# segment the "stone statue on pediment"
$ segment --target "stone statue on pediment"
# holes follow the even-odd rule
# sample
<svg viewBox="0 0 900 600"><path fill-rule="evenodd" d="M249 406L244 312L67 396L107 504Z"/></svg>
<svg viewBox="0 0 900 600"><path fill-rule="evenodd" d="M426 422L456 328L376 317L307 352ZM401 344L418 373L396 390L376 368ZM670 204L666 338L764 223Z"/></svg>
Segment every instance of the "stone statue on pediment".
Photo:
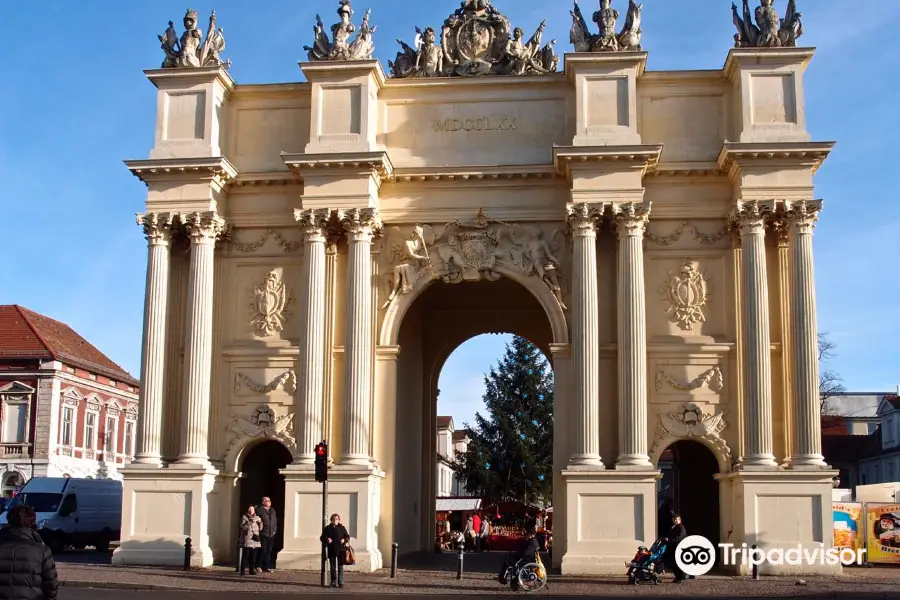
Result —
<svg viewBox="0 0 900 600"><path fill-rule="evenodd" d="M172 21L168 22L168 27L163 35L157 36L161 44L161 48L166 56L160 68L181 68L220 67L229 68L232 61L222 61L219 54L225 48L224 30L216 27L216 14L214 10L210 17L207 38L203 40L202 31L197 27L198 19L198 13L192 9L188 9L183 20L185 31L179 38Z"/></svg>
<svg viewBox="0 0 900 600"><path fill-rule="evenodd" d="M781 19L774 5L774 0L760 0L760 4L751 15L749 0L743 0L742 14L738 14L738 7L732 2L733 21L738 33L734 35L735 47L744 48L795 47L797 41L803 34L802 15L797 9L795 0L788 0L785 17Z"/></svg>
<svg viewBox="0 0 900 600"><path fill-rule="evenodd" d="M371 10L367 10L358 31L351 21L353 10L350 0L340 0L337 11L339 22L331 26L331 39L327 33L322 19L317 13L316 17L317 23L314 27L314 42L312 47L304 45L309 61L371 60L374 52L373 35L376 31L376 27L369 24ZM350 38L355 31L356 37L351 43Z"/></svg>
<svg viewBox="0 0 900 600"><path fill-rule="evenodd" d="M599 30L598 34L594 34L590 31L577 0L575 0L573 9L570 13L573 20L570 36L570 41L578 52L642 51L641 38L642 34L641 23L643 4L638 4L633 0L629 0L629 5L623 29L617 33L616 28L619 15L619 11L611 7L611 0L600 0L599 10L593 13L592 20L597 25Z"/></svg>
<svg viewBox="0 0 900 600"><path fill-rule="evenodd" d="M423 32L416 27L417 36L413 47L401 40L397 40L402 49L390 64L392 78L447 76L518 75L531 75L555 72L559 62L554 50L555 39L542 47L541 38L546 25L542 22L534 34L526 41L521 28L512 28L508 19L493 6L489 0L464 0L458 9L446 19L441 30L441 45L437 46L436 32L429 27Z"/></svg>

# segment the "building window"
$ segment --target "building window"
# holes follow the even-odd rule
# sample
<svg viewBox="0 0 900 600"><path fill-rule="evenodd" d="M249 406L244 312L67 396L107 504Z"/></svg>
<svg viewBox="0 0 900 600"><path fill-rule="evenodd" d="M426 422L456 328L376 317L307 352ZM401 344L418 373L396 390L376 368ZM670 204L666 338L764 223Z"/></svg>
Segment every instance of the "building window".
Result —
<svg viewBox="0 0 900 600"><path fill-rule="evenodd" d="M63 409L62 428L61 443L64 446L72 446L74 439L74 431L75 409L69 406L65 406Z"/></svg>
<svg viewBox="0 0 900 600"><path fill-rule="evenodd" d="M97 434L97 422L98 414L94 412L87 412L85 415L85 427L84 446L86 449L95 450L96 448Z"/></svg>
<svg viewBox="0 0 900 600"><path fill-rule="evenodd" d="M116 448L117 418L113 417L107 417L106 424L106 431L104 451L108 453L115 453Z"/></svg>
<svg viewBox="0 0 900 600"><path fill-rule="evenodd" d="M887 419L885 428L884 433L884 441L889 443L894 441L894 437L895 433L894 428L894 420L892 417Z"/></svg>
<svg viewBox="0 0 900 600"><path fill-rule="evenodd" d="M126 421L125 425L124 454L128 457L133 457L134 453L134 433L135 423L132 421Z"/></svg>

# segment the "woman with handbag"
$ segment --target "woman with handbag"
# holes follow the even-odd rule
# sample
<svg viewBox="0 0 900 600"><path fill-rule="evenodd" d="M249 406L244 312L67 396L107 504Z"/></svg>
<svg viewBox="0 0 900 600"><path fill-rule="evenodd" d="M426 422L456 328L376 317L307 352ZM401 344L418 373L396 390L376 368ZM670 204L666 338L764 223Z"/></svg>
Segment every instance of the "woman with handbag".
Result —
<svg viewBox="0 0 900 600"><path fill-rule="evenodd" d="M261 544L261 540L260 535L262 523L260 517L256 514L254 505L250 505L242 516L240 526L240 539L242 550L240 564L240 575L244 576L245 570L249 569L249 575L257 575L257 558Z"/></svg>
<svg viewBox="0 0 900 600"><path fill-rule="evenodd" d="M320 541L325 545L330 569L330 587L336 587L343 588L343 566L354 562L352 549L349 544L350 536L347 530L341 522L339 514L332 514L329 525L324 528ZM347 560L349 554L350 561Z"/></svg>

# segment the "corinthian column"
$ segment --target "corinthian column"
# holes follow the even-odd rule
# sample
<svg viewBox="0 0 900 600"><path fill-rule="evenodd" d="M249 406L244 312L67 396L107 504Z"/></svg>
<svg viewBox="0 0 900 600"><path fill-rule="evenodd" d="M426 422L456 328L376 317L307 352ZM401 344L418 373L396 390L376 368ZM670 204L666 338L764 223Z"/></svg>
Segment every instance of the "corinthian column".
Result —
<svg viewBox="0 0 900 600"><path fill-rule="evenodd" d="M651 208L651 202L638 203L613 203L612 209L619 241L618 254L618 330L617 334L618 374L618 426L619 454L616 464L616 469L633 470L653 469L648 455L646 306L644 281L643 238Z"/></svg>
<svg viewBox="0 0 900 600"><path fill-rule="evenodd" d="M812 238L812 233L822 207L821 201L801 202L786 201L784 205L785 216L788 222L791 259L791 323L793 394L796 403L794 418L794 450L791 466L795 469L818 469L827 468L821 449L821 435L817 316Z"/></svg>
<svg viewBox="0 0 900 600"><path fill-rule="evenodd" d="M294 210L295 217L304 236L305 243L303 271L300 296L301 328L297 367L298 381L298 408L295 420L295 432L298 443L298 463L312 464L315 458L314 447L324 436L324 382L325 360L326 296L326 247L325 228L331 216L331 209Z"/></svg>
<svg viewBox="0 0 900 600"><path fill-rule="evenodd" d="M605 204L569 203L567 207L567 221L573 240L572 288L572 345L574 384L574 411L571 421L574 425L574 443L570 466L604 468L599 451L599 367L597 253L596 248L598 224L603 215Z"/></svg>
<svg viewBox="0 0 900 600"><path fill-rule="evenodd" d="M739 227L741 242L742 319L743 365L743 399L746 409L746 449L742 464L743 468L777 468L773 450L772 406L771 389L771 353L765 239L765 221L772 208L755 202L739 202L731 218Z"/></svg>
<svg viewBox="0 0 900 600"><path fill-rule="evenodd" d="M370 463L370 411L373 375L372 370L374 353L372 269L371 249L374 236L382 227L376 210L369 208L340 211L339 217L348 239L348 271L345 354L346 358L345 387L344 430L341 462L346 465L369 467Z"/></svg>
<svg viewBox="0 0 900 600"><path fill-rule="evenodd" d="M225 221L214 212L188 214L183 221L190 236L191 247L186 328L184 383L186 411L183 418L181 443L177 462L183 465L205 465L208 461L208 450L211 382L214 293L214 260L215 244L225 227Z"/></svg>
<svg viewBox="0 0 900 600"><path fill-rule="evenodd" d="M166 333L170 245L171 239L171 218L169 214L148 213L143 215L136 215L137 222L143 229L148 242L148 257L145 296L140 395L140 407L137 450L134 463L161 467L161 437L163 405Z"/></svg>

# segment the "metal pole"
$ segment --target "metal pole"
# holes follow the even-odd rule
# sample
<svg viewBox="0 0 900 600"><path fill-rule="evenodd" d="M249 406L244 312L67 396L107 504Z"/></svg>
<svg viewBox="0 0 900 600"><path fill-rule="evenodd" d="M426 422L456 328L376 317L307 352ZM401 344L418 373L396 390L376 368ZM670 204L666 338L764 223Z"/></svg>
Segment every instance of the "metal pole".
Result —
<svg viewBox="0 0 900 600"><path fill-rule="evenodd" d="M185 539L184 550L184 560L183 569L188 572L190 569L192 550L192 541L190 537Z"/></svg>
<svg viewBox="0 0 900 600"><path fill-rule="evenodd" d="M457 579L460 580L463 578L463 572L464 550L464 546L460 546L458 550L457 576Z"/></svg>
<svg viewBox="0 0 900 600"><path fill-rule="evenodd" d="M398 559L398 543L394 542L396 543L392 543L391 571L390 578L396 578L397 573Z"/></svg>
<svg viewBox="0 0 900 600"><path fill-rule="evenodd" d="M752 566L751 568L752 572L752 577L755 581L760 579L759 566L755 560L752 558L756 556L757 545L755 544L751 545L752 550L751 554Z"/></svg>
<svg viewBox="0 0 900 600"><path fill-rule="evenodd" d="M236 572L240 572L241 565L243 553L243 547L239 539L237 550L237 559Z"/></svg>
<svg viewBox="0 0 900 600"><path fill-rule="evenodd" d="M320 582L322 587L326 587L326 541L322 540L321 557L321 573ZM327 487L328 485L327 480L323 482L322 503L322 509L323 529L328 524L327 513Z"/></svg>

